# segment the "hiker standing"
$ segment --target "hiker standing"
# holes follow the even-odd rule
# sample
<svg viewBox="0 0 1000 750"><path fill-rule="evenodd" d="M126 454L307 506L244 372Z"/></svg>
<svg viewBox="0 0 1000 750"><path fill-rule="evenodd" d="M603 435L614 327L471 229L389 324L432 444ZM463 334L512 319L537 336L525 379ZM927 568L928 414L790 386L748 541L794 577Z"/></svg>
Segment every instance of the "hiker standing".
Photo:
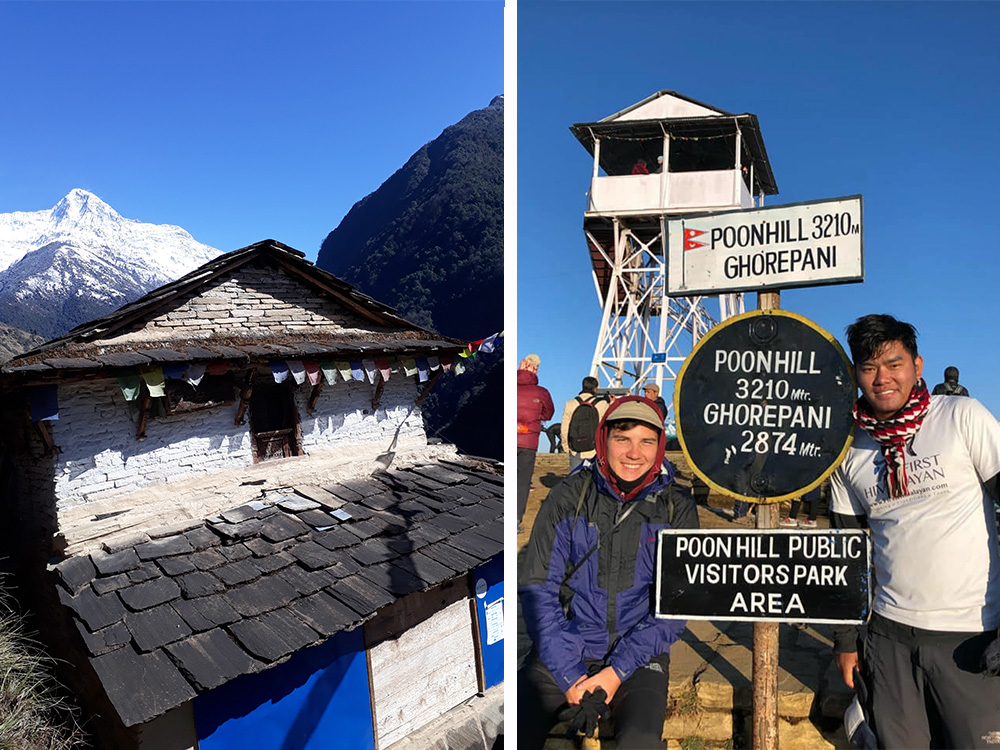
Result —
<svg viewBox="0 0 1000 750"><path fill-rule="evenodd" d="M518 534L526 508L539 440L542 422L551 419L554 413L554 406L549 391L538 384L538 372L540 360L537 354L529 354L521 361L517 374L517 462L516 470Z"/></svg>
<svg viewBox="0 0 1000 750"><path fill-rule="evenodd" d="M569 453L569 465L571 471L588 459L594 459L595 453L597 427L609 406L608 399L596 396L598 381L596 377L588 376L583 378L580 393L565 404L561 425L561 436L562 444Z"/></svg>
<svg viewBox="0 0 1000 750"><path fill-rule="evenodd" d="M959 371L957 367L950 366L945 368L944 373L944 382L937 384L932 391L932 395L941 395L968 396L970 395L967 389L959 383Z"/></svg>
<svg viewBox="0 0 1000 750"><path fill-rule="evenodd" d="M654 618L652 602L658 529L698 527L697 510L687 491L674 484L673 467L664 459L666 440L662 418L651 401L631 395L611 404L597 430L596 459L560 481L551 491L535 521L519 572L519 593L525 622L534 650L518 674L518 747L539 750L557 719L569 712L600 709L613 713L618 748L660 748L666 707L670 645L684 632L685 621Z"/></svg>
<svg viewBox="0 0 1000 750"><path fill-rule="evenodd" d="M854 670L857 666L871 696L866 710L881 748L987 748L1000 744L1000 677L983 673L981 661L991 662L1000 615L1000 553L994 509L1000 465L1000 423L978 400L930 395L922 378L923 361L917 351L915 328L888 315L867 315L847 327L848 342L861 395L854 408L856 427L853 443L830 482L831 521L835 528L869 526L872 538L875 589L872 611L859 661L856 627L834 626L834 658L848 687L854 685Z"/></svg>

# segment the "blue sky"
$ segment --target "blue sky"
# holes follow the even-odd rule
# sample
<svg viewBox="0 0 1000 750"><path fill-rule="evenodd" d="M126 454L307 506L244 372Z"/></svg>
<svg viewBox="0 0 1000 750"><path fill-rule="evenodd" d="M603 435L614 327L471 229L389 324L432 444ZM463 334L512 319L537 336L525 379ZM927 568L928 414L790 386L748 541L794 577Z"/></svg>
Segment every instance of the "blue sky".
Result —
<svg viewBox="0 0 1000 750"><path fill-rule="evenodd" d="M48 209L77 186L95 193L125 217L151 223L181 225L198 240L225 252L272 237L305 252L313 261L324 238L357 201L374 190L422 146L471 111L485 107L504 90L502 1L461 2L8 2L0 2L0 71L4 84L0 139L0 213Z"/></svg>
<svg viewBox="0 0 1000 750"><path fill-rule="evenodd" d="M766 206L861 194L864 201L865 283L782 291L781 306L815 321L845 344L844 327L869 312L889 313L915 324L929 387L939 382L946 365L960 367L962 383L1000 417L1000 341L995 326L1000 270L1000 144L998 140L1000 60L995 41L1000 33L1000 2L521 2L518 7L518 303L517 358L534 351L541 356L540 382L550 389L560 418L562 404L576 393L591 363L601 316L582 227L593 159L568 130L573 123L597 121L666 88L726 111L757 114L780 194L767 198ZM749 294L747 310L757 307L756 294Z"/></svg>

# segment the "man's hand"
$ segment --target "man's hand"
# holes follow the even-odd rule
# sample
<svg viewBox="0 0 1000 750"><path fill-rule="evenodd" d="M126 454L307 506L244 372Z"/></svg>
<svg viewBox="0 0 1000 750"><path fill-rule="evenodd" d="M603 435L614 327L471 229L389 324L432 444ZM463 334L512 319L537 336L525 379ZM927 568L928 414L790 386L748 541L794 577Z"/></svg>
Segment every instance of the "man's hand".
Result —
<svg viewBox="0 0 1000 750"><path fill-rule="evenodd" d="M581 697L586 692L595 692L598 687L603 688L607 696L607 703L610 703L621 683L620 679L612 667L608 666L603 669L593 676L585 679L582 683L578 683Z"/></svg>
<svg viewBox="0 0 1000 750"><path fill-rule="evenodd" d="M565 692L564 694L568 703L572 705L579 705L585 691L579 687L588 679L586 675L582 675Z"/></svg>
<svg viewBox="0 0 1000 750"><path fill-rule="evenodd" d="M847 687L853 689L854 685L853 670L859 667L858 652L850 652L848 653L834 653L835 662Z"/></svg>

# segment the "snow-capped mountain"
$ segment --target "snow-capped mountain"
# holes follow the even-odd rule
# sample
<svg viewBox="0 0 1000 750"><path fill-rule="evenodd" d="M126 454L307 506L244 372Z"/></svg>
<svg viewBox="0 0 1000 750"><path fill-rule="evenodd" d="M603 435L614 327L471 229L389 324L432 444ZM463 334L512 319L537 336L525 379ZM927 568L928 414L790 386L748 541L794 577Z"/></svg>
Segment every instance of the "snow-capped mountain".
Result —
<svg viewBox="0 0 1000 750"><path fill-rule="evenodd" d="M155 225L124 218L99 198L86 190L74 189L50 210L0 214L0 322L49 337L57 336L77 325L111 311L157 287L182 276L220 254L219 250L195 241L188 232L174 225Z"/></svg>

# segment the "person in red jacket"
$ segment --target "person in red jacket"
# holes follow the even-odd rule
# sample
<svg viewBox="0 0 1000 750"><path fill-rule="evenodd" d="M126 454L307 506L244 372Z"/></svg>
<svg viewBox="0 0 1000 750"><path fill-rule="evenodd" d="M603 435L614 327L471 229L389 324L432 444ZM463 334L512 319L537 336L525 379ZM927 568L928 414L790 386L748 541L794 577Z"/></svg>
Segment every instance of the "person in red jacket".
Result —
<svg viewBox="0 0 1000 750"><path fill-rule="evenodd" d="M518 532L526 508L538 445L543 422L551 419L554 413L554 405L549 391L538 384L538 369L541 359L535 354L529 354L520 362L517 374L517 473Z"/></svg>

